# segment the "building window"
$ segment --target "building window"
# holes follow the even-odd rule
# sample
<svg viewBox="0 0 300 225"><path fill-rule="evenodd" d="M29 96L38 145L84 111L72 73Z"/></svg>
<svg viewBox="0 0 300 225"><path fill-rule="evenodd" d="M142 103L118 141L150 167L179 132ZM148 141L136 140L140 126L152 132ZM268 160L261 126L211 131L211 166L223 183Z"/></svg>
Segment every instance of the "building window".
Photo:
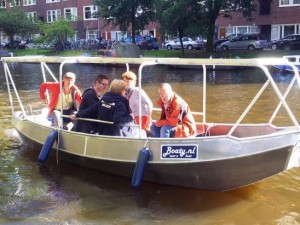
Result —
<svg viewBox="0 0 300 225"><path fill-rule="evenodd" d="M27 15L30 20L34 22L37 21L37 12L28 12Z"/></svg>
<svg viewBox="0 0 300 225"><path fill-rule="evenodd" d="M289 5L289 0L280 0L280 6L287 5Z"/></svg>
<svg viewBox="0 0 300 225"><path fill-rule="evenodd" d="M98 31L96 30L87 30L86 34L87 32L86 38L89 39L96 39L98 36Z"/></svg>
<svg viewBox="0 0 300 225"><path fill-rule="evenodd" d="M285 35L293 34L297 33L296 28L298 27L295 25L282 25L281 27L282 37L287 36Z"/></svg>
<svg viewBox="0 0 300 225"><path fill-rule="evenodd" d="M10 5L10 7L16 6L20 6L20 0L15 0L11 1L9 5Z"/></svg>
<svg viewBox="0 0 300 225"><path fill-rule="evenodd" d="M6 1L4 0L0 0L0 8L6 8Z"/></svg>
<svg viewBox="0 0 300 225"><path fill-rule="evenodd" d="M235 32L233 33L240 34L248 33L248 28L250 27L246 26L240 26L238 27L233 27L235 28Z"/></svg>
<svg viewBox="0 0 300 225"><path fill-rule="evenodd" d="M36 0L23 0L23 6L34 5L36 5Z"/></svg>
<svg viewBox="0 0 300 225"><path fill-rule="evenodd" d="M95 13L98 11L98 7L96 6L85 6L84 9L84 20L97 20L97 18L94 18L93 15Z"/></svg>
<svg viewBox="0 0 300 225"><path fill-rule="evenodd" d="M280 0L279 2L279 6L299 6L300 4L300 0Z"/></svg>
<svg viewBox="0 0 300 225"><path fill-rule="evenodd" d="M46 0L46 4L47 3L60 2L60 0Z"/></svg>
<svg viewBox="0 0 300 225"><path fill-rule="evenodd" d="M57 10L48 10L47 13L47 22L50 23L56 21L60 16L61 18L61 10L59 9Z"/></svg>
<svg viewBox="0 0 300 225"><path fill-rule="evenodd" d="M75 7L71 7L73 8L65 8L64 11L64 17L66 20L70 20L75 21L77 20L77 8Z"/></svg>

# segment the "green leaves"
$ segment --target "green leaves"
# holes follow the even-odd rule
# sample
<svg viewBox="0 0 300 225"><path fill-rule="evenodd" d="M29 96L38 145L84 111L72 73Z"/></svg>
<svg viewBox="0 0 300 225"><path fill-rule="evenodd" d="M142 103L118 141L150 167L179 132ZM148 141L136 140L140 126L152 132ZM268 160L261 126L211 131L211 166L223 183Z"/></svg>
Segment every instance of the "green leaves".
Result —
<svg viewBox="0 0 300 225"><path fill-rule="evenodd" d="M4 32L13 40L14 35L26 36L31 34L38 31L38 25L34 23L31 19L28 18L26 13L19 7L12 7L8 10L0 10L0 29Z"/></svg>
<svg viewBox="0 0 300 225"><path fill-rule="evenodd" d="M75 32L72 27L71 24L71 22L66 20L62 18L59 19L49 24L41 24L41 29L45 35L44 36L45 40L43 41L51 41L56 40L61 41L65 40L70 37L73 37Z"/></svg>
<svg viewBox="0 0 300 225"><path fill-rule="evenodd" d="M106 21L106 25L111 24L114 26L119 26L121 31L126 32L131 28L131 33L133 38L137 32L143 30L145 26L154 20L155 11L154 10L154 0L95 0L95 4L99 6L99 11L98 15Z"/></svg>

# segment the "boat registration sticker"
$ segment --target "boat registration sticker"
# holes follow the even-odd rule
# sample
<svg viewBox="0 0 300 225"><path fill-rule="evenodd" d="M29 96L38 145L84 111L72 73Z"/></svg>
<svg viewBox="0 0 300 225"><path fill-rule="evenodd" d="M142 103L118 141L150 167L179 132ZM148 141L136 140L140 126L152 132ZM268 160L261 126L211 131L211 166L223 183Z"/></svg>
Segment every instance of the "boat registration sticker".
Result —
<svg viewBox="0 0 300 225"><path fill-rule="evenodd" d="M198 145L161 145L161 159L169 160L170 159L175 160L173 159L181 160L185 160L189 159L193 160L198 159Z"/></svg>

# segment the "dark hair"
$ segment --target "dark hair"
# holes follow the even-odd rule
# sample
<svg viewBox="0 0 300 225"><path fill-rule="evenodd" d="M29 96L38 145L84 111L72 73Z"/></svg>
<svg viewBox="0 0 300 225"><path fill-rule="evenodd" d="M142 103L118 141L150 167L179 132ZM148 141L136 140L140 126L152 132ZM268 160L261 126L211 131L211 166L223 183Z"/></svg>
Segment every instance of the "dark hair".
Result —
<svg viewBox="0 0 300 225"><path fill-rule="evenodd" d="M101 74L97 76L95 80L95 84L97 82L101 83L102 81L106 79L106 80L110 80L109 79L106 75Z"/></svg>

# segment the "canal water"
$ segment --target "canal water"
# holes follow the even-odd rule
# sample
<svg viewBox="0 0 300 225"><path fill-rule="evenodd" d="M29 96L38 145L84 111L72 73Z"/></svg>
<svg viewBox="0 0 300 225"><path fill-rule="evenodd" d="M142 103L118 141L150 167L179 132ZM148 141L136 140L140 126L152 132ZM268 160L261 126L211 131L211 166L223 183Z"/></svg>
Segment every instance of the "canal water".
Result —
<svg viewBox="0 0 300 225"><path fill-rule="evenodd" d="M3 69L0 65L0 193L0 224L50 224L68 225L75 224L134 225L236 225L266 225L270 224L283 225L293 225L300 224L300 168L296 166L292 169L250 186L227 192L215 192L161 185L144 181L140 190L135 190L131 188L129 179L111 175L61 162L50 160L43 166L37 164L39 149L31 149L22 143L16 134L10 123L11 115ZM258 71L251 69L238 69L232 70L222 70L210 71L207 75L208 84L207 88L209 99L207 107L207 122L234 122L249 103L265 80ZM202 93L199 84L202 79L202 71L192 69L174 68L163 66L156 66L143 70L144 88L154 103L158 97L157 90L158 84L162 82L170 82L176 92L186 100L194 111L202 111ZM26 102L35 102L39 105L39 85L42 81L39 66L31 64L12 64L11 68L20 91L20 97ZM78 78L76 83L82 90L91 85L96 75L102 73L106 74L111 78L120 78L125 67L96 66L82 65L78 67L69 64L65 70L75 72ZM269 90L262 98L246 120L267 121L270 117L269 111L274 109L278 102L273 91ZM297 87L292 87L292 97L288 101L292 103L296 116L300 118L299 96L293 93ZM292 76L275 74L274 78L281 89L285 89ZM283 109L276 123L281 124L289 121ZM49 66L57 75L59 69L56 65ZM265 102L270 102L272 106L266 106ZM137 68L131 69L137 73Z"/></svg>

